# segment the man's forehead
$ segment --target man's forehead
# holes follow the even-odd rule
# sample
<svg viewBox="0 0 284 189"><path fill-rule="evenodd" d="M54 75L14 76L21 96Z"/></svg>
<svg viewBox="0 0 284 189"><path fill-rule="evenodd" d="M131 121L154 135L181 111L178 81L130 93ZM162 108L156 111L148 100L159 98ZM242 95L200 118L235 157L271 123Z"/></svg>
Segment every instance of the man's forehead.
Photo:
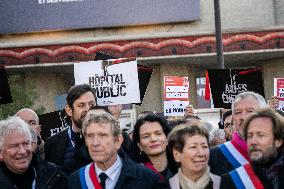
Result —
<svg viewBox="0 0 284 189"><path fill-rule="evenodd" d="M252 119L249 124L248 126L248 130L254 129L259 130L271 130L272 132L273 122L271 119L272 118L266 117L257 117L253 119Z"/></svg>
<svg viewBox="0 0 284 189"><path fill-rule="evenodd" d="M4 142L5 143L10 143L8 144L15 143L20 143L25 142L30 140L29 136L26 134L22 132L14 131L15 132L11 131L7 133L4 137L5 137Z"/></svg>
<svg viewBox="0 0 284 189"><path fill-rule="evenodd" d="M111 130L111 123L107 122L97 123L92 122L94 123L90 123L90 125L86 128L86 132L90 131L105 130Z"/></svg>
<svg viewBox="0 0 284 189"><path fill-rule="evenodd" d="M245 97L236 99L236 101L234 103L234 108L239 107L237 106L241 104L244 105L249 108L249 107L254 108L258 107L260 106L260 102L259 104L258 100L251 96L247 96Z"/></svg>
<svg viewBox="0 0 284 189"><path fill-rule="evenodd" d="M38 119L37 115L34 114L36 113L26 110L24 111L22 111L17 114L17 116L18 116L22 119L27 122L31 120L33 120L37 121Z"/></svg>

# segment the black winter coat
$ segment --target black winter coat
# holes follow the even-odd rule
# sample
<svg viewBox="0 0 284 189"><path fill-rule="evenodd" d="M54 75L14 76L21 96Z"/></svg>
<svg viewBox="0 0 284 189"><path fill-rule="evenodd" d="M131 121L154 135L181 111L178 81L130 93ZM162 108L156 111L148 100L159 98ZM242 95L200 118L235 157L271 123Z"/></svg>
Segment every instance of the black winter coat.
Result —
<svg viewBox="0 0 284 189"><path fill-rule="evenodd" d="M45 161L41 159L38 155L34 154L33 153L33 158L31 162L35 169L36 173L36 179L35 181L36 185L36 189L67 189L67 176L63 173L59 171L58 170L54 164ZM4 173L3 170L3 165L0 165L0 188L3 189L16 189L15 185L12 182Z"/></svg>

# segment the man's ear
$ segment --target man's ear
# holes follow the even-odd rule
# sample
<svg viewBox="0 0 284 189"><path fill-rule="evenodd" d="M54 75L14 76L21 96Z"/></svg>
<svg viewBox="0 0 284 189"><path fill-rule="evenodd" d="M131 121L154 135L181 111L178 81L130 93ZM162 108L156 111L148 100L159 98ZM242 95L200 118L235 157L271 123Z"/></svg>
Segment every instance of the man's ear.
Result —
<svg viewBox="0 0 284 189"><path fill-rule="evenodd" d="M276 148L278 148L283 144L283 140L281 139L277 139L276 138L275 143Z"/></svg>
<svg viewBox="0 0 284 189"><path fill-rule="evenodd" d="M72 108L68 105L65 106L65 111L67 115L71 117L72 115Z"/></svg>
<svg viewBox="0 0 284 189"><path fill-rule="evenodd" d="M4 161L3 160L2 150L0 150L0 162Z"/></svg>
<svg viewBox="0 0 284 189"><path fill-rule="evenodd" d="M117 150L120 149L121 145L122 145L123 141L124 140L122 135L120 134L119 136L115 138L115 142Z"/></svg>

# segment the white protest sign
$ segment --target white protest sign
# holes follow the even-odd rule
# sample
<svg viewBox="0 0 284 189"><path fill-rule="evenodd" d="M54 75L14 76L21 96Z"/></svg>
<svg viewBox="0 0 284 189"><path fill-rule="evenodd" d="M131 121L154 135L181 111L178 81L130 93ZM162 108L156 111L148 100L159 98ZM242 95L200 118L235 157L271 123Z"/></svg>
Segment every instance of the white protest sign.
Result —
<svg viewBox="0 0 284 189"><path fill-rule="evenodd" d="M189 104L189 101L182 101L176 100L172 100L170 101L164 101L164 115L167 116L184 116L185 110L186 110L186 106L190 105Z"/></svg>
<svg viewBox="0 0 284 189"><path fill-rule="evenodd" d="M102 61L90 61L88 62L82 62L74 64L74 70L75 84L88 84L95 89L97 98L97 104L101 106L116 104L140 103L140 96L138 76L137 65L137 61L133 61L117 64L106 66L102 66Z"/></svg>

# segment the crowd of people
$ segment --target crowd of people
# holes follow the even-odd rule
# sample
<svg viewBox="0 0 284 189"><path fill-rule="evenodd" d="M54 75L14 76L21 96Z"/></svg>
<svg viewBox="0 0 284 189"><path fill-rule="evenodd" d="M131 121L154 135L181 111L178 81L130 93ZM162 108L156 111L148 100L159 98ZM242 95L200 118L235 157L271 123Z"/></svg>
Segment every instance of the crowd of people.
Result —
<svg viewBox="0 0 284 189"><path fill-rule="evenodd" d="M278 102L276 97L272 97L268 104L261 95L249 91L238 94L234 100L231 110L226 110L223 115L218 128L202 120L195 112L192 106L187 107L184 118L177 120L169 120L150 111L146 111L139 115L131 133L125 131L120 128L119 119L122 109L122 105L114 105L105 107L97 106L95 92L87 85L77 85L70 88L67 95L65 111L72 121L70 127L49 138L45 142L41 139L38 115L32 110L24 107L12 116L0 122L0 189L81 189L200 189L263 189L277 189L284 188L284 156L283 151L284 129L284 120L283 113L277 110Z"/></svg>

